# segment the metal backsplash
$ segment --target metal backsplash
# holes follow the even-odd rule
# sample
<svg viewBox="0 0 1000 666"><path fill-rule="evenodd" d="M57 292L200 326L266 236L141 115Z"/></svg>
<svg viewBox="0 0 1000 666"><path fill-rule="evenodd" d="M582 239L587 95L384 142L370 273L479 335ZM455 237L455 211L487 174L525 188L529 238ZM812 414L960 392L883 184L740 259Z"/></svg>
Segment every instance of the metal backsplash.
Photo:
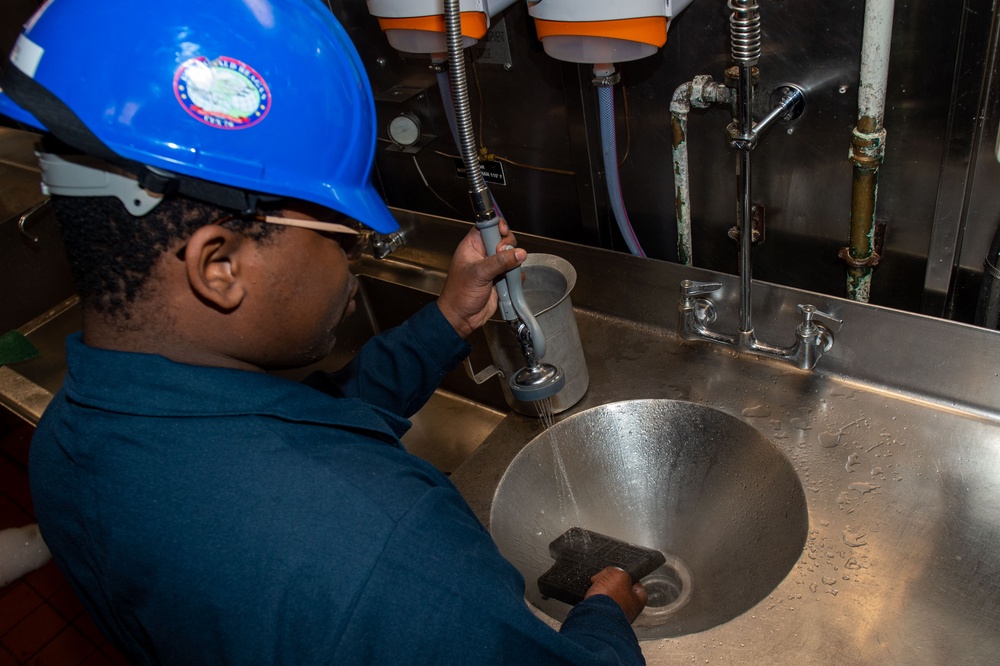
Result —
<svg viewBox="0 0 1000 666"><path fill-rule="evenodd" d="M896 2L886 115L887 151L880 177L878 218L887 224L884 258L874 274L872 302L893 307L970 321L981 267L1000 216L996 183L1000 173L993 152L998 114L992 90L994 9L988 0L956 2ZM764 42L758 97L764 102L774 87L791 81L806 88L806 111L799 120L771 128L755 151L754 200L766 206L767 237L755 251L755 278L839 296L845 293L845 266L836 256L848 237L852 174L848 154L856 113L864 2L760 0ZM596 118L596 96L588 67L558 62L543 53L523 1L501 15L509 54L502 58L481 55L469 74L477 137L488 152L504 159L505 184L490 187L515 230L624 251L606 201ZM621 65L628 112L618 91L619 151L628 153L621 168L625 201L638 236L650 257L676 260L676 244L669 105L675 87L701 73L720 81L730 62L727 26L729 10L724 0L696 0L672 23L667 44L655 56ZM382 140L377 157L378 176L389 204L431 214L468 218L471 213L464 180L457 174L454 149L429 59L399 54L390 47L361 0L328 0L360 50L376 93ZM722 107L691 112L689 129L695 266L736 273L736 245L726 234L735 221L735 157L725 141L730 112ZM384 129L392 117L403 112L418 116L428 143L416 152L394 150Z"/></svg>

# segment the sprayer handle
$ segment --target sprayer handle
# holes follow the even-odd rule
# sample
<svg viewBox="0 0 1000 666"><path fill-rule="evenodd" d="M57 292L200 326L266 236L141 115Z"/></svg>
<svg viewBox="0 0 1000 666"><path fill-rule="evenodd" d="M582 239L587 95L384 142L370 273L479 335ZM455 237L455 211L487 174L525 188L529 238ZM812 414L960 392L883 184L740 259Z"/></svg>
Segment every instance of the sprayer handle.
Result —
<svg viewBox="0 0 1000 666"><path fill-rule="evenodd" d="M523 293L521 268L518 267L507 272L504 279L496 281L499 307L504 320L508 322L522 321L525 325L531 338L531 346L536 360L540 360L545 354L546 348L545 339L540 326L528 307ZM488 255L494 255L502 238L499 231L499 217L494 216L488 220L477 222L476 225L480 232Z"/></svg>
<svg viewBox="0 0 1000 666"><path fill-rule="evenodd" d="M480 232L488 256L495 255L497 247L502 239L499 230L499 218L495 218L485 223L477 223L476 225ZM512 303L508 290L509 279L496 281L496 287L498 295L498 304L504 321L511 321L517 319L517 314ZM511 271L506 276L510 276Z"/></svg>

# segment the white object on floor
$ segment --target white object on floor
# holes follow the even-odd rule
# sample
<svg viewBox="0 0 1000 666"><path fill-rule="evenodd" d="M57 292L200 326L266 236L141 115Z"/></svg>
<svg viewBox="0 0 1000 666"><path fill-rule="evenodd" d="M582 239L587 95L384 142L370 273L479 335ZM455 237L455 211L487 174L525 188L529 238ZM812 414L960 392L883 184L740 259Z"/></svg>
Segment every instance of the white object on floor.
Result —
<svg viewBox="0 0 1000 666"><path fill-rule="evenodd" d="M51 558L51 553L42 539L37 524L30 524L22 527L0 530L0 587L3 587L24 575L46 564Z"/></svg>

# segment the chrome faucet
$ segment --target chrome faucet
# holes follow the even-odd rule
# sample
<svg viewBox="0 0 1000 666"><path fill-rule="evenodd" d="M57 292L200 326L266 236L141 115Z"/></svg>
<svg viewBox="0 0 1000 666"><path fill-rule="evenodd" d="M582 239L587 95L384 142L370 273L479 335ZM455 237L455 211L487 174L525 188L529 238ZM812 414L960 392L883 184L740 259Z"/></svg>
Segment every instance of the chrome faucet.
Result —
<svg viewBox="0 0 1000 666"><path fill-rule="evenodd" d="M405 232L402 230L385 234L376 233L372 235L372 252L376 259L383 259L393 252L405 246Z"/></svg>
<svg viewBox="0 0 1000 666"><path fill-rule="evenodd" d="M759 122L754 124L752 112L755 68L761 53L760 15L756 0L729 0L731 49L738 73L733 121L727 129L730 146L738 151L737 186L737 210L739 221L740 325L736 334L717 333L707 327L717 319L717 307L707 295L721 288L721 284L684 280L681 284L681 299L679 303L679 325L681 337L689 340L702 339L732 346L739 350L788 361L801 369L812 369L823 354L831 348L834 342L833 332L826 326L813 320L818 317L839 325L841 320L808 304L800 304L798 308L802 315L802 322L796 327L796 341L788 347L773 346L756 339L752 322L752 268L751 255L754 231L753 227L751 193L751 153L756 146L761 133L779 119L791 120L801 115L804 104L804 94L798 86L788 84L775 89L771 97L772 110Z"/></svg>
<svg viewBox="0 0 1000 666"><path fill-rule="evenodd" d="M802 322L795 328L796 339L791 345L784 347L775 346L757 340L753 330L740 329L736 334L725 334L710 330L708 326L717 319L717 309L715 303L705 296L721 288L722 284L685 280L681 281L681 299L679 305L679 323L681 336L688 340L707 340L727 345L739 350L790 362L797 367L804 370L812 369L823 354L831 349L834 343L834 333L829 327L815 320L819 317L839 326L842 320L828 313L820 311L812 304L798 304L798 309L802 316Z"/></svg>

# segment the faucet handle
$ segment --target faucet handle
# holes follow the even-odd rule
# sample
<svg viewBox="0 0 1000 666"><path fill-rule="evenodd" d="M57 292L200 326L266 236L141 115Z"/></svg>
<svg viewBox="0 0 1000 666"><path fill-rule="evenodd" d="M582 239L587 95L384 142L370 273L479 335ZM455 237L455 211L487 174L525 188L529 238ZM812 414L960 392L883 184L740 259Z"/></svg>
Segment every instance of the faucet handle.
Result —
<svg viewBox="0 0 1000 666"><path fill-rule="evenodd" d="M813 322L813 318L818 318L825 319L839 327L844 321L831 314L818 310L814 305L808 304L799 304L797 307L803 318L802 323L802 331L805 333L812 333L812 328L817 325Z"/></svg>
<svg viewBox="0 0 1000 666"><path fill-rule="evenodd" d="M695 296L705 295L721 289L722 284L715 282L700 282L688 280L682 280L680 284L681 286L681 295L686 299Z"/></svg>

